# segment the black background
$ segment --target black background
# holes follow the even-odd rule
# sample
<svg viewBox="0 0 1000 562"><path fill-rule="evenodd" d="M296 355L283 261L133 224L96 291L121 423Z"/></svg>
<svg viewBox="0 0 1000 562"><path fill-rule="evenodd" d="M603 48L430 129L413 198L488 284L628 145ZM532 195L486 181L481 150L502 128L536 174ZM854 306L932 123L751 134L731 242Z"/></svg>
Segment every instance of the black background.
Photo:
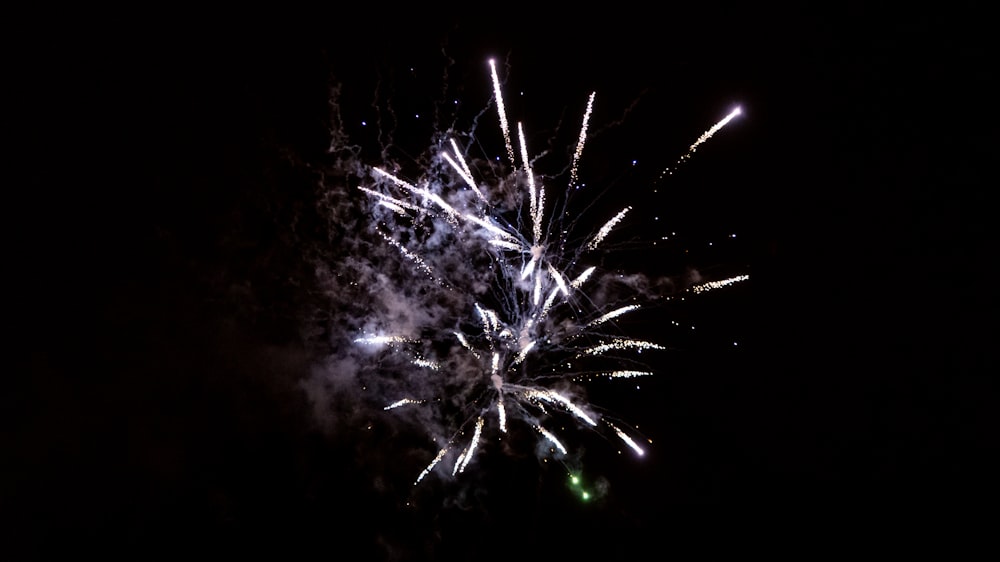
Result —
<svg viewBox="0 0 1000 562"><path fill-rule="evenodd" d="M117 13L23 19L7 52L11 170L5 204L8 369L3 402L3 530L34 553L65 546L146 557L216 551L229 557L273 554L282 558L423 559L578 556L624 559L648 552L666 556L692 548L821 553L875 541L884 548L968 544L997 500L991 210L983 166L991 153L987 84L993 74L975 12L878 14L847 5L827 13L665 7L658 11L568 11L541 18L510 7L479 6L475 15L423 13L386 7L376 15L330 9L297 15L254 14L253 24L175 13L125 17ZM558 474L508 459L483 460L483 492L474 498L407 507L405 481L413 475L391 448L370 446L351 428L322 432L297 384L311 364L298 327L304 310L316 305L301 245L313 235L314 184L289 162L323 158L331 79L344 84L345 103L362 109L377 83L397 97L441 89L443 52L454 61L448 75L480 107L489 97L487 58L510 61L508 80L529 91L521 104L537 123L564 109L571 122L592 90L607 120L640 98L634 143L594 151L617 163L635 157L664 166L736 103L746 114L701 149L666 200L646 201L695 239L735 228L749 239L735 256L752 280L691 314L713 333L662 361L668 374L625 405L658 438L643 464L592 448L588 462L612 487L604 501L581 505ZM734 337L746 344L737 351L716 344Z"/></svg>

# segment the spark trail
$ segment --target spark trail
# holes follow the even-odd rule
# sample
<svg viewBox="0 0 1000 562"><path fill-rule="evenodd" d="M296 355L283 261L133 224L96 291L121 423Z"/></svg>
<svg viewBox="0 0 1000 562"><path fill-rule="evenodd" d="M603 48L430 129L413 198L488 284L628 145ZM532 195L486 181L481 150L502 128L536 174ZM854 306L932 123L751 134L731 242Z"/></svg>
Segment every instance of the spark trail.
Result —
<svg viewBox="0 0 1000 562"><path fill-rule="evenodd" d="M688 289L695 294L699 294L728 286L737 283L748 280L750 276L746 275L740 275L733 277L704 283L692 286Z"/></svg>
<svg viewBox="0 0 1000 562"><path fill-rule="evenodd" d="M524 122L516 122L516 137L512 136L495 61L489 61L493 95L507 160L469 159L462 143L453 136L435 139L436 151L417 179L410 181L390 166L369 167L357 189L373 203L368 227L390 251L368 258L374 263L371 291L378 291L383 305L353 338L386 374L383 409L403 416L407 411L432 409L431 413L415 415L437 446L437 454L417 476L414 485L432 473L461 474L474 464L476 455L490 448L492 439L508 439L514 423L530 429L557 460L572 453L555 428L573 420L580 428L612 428L610 435L639 456L645 455L632 429L603 420L599 408L590 404L579 382L593 378L622 379L653 375L653 371L620 367L623 362L639 364L635 355L645 350L664 350L664 345L621 335L617 321L644 307L632 299L597 297L587 290L611 273L603 271L594 252L612 238L632 208L627 206L609 214L598 205L588 205L590 223L603 225L594 232L580 232L586 222L560 213L566 202L546 203L546 185L551 179L533 169ZM577 143L568 164L569 186L576 184L596 94L588 97ZM739 113L738 109L692 144L682 161Z"/></svg>
<svg viewBox="0 0 1000 562"><path fill-rule="evenodd" d="M742 107L737 107L729 113L729 114L706 131L696 140L678 160L673 168L665 168L661 173L660 178L672 174L675 169L693 156L699 146L706 142L720 130L736 117L742 114Z"/></svg>

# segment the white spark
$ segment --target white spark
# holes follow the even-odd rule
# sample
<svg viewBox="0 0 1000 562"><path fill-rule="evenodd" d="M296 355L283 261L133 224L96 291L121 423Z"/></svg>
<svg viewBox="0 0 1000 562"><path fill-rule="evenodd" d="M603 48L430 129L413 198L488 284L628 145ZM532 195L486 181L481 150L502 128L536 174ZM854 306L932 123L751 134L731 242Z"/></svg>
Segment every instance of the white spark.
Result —
<svg viewBox="0 0 1000 562"><path fill-rule="evenodd" d="M509 133L509 128L500 85L499 79L497 74L494 60L490 58L489 62L494 91L494 95L497 105L500 123L500 127L503 134L509 159L512 165L514 164L514 155Z"/></svg>
<svg viewBox="0 0 1000 562"><path fill-rule="evenodd" d="M592 426L596 426L597 422L593 419L581 409L564 396L556 392L548 390L531 389L525 392L526 397L540 399L552 403L556 403L560 404L579 418Z"/></svg>
<svg viewBox="0 0 1000 562"><path fill-rule="evenodd" d="M470 345L468 341L463 334L457 332L453 332L456 337L461 344L468 350L478 359L480 357L478 351Z"/></svg>
<svg viewBox="0 0 1000 562"><path fill-rule="evenodd" d="M406 257L418 265L428 276L436 281L440 281L435 276L434 272L424 259L409 250L396 240L384 233L378 233L389 243L395 247Z"/></svg>
<svg viewBox="0 0 1000 562"><path fill-rule="evenodd" d="M484 308L477 303L474 304L474 305L483 321L485 332L496 332L500 326L500 322L498 316L493 310Z"/></svg>
<svg viewBox="0 0 1000 562"><path fill-rule="evenodd" d="M450 141L452 146L455 158L460 165L460 168L456 167L460 175L479 197L482 201L487 202L487 201L484 195L475 184L475 182L472 178L472 173L455 140L451 139ZM449 161L454 167L456 162L448 158ZM446 158L449 155L445 154Z"/></svg>
<svg viewBox="0 0 1000 562"><path fill-rule="evenodd" d="M596 267L592 266L587 268L583 273L571 282L571 286L576 289L580 287L584 282L586 282L596 269Z"/></svg>
<svg viewBox="0 0 1000 562"><path fill-rule="evenodd" d="M414 483L414 485L418 484L425 476L433 470L434 466L438 464L442 460L450 448L446 447L441 449L435 457L427 467L419 474Z"/></svg>
<svg viewBox="0 0 1000 562"><path fill-rule="evenodd" d="M539 304L541 295L541 283L542 279L541 275L536 275L533 295L533 303L536 307Z"/></svg>
<svg viewBox="0 0 1000 562"><path fill-rule="evenodd" d="M453 167L470 188L476 193L479 198L485 201L485 197L476 185L472 178L461 165L456 162L451 156L444 152L443 156L448 163L453 166Z"/></svg>
<svg viewBox="0 0 1000 562"><path fill-rule="evenodd" d="M472 438L469 447L463 455L464 458L460 458L459 461L461 466L457 469L459 473L463 472L474 454L479 442L484 422L483 417L478 417Z"/></svg>
<svg viewBox="0 0 1000 562"><path fill-rule="evenodd" d="M532 256L528 263L525 265L524 269L521 274L521 279L525 280L534 270L537 260L535 256Z"/></svg>
<svg viewBox="0 0 1000 562"><path fill-rule="evenodd" d="M362 186L358 186L358 189L369 194L379 198L381 204L385 205L388 203L395 206L415 211L419 211L423 209L418 206L396 198L391 197L371 189Z"/></svg>
<svg viewBox="0 0 1000 562"><path fill-rule="evenodd" d="M495 239L489 239L488 243L495 246L509 250L519 251L523 249L521 245L503 240Z"/></svg>
<svg viewBox="0 0 1000 562"><path fill-rule="evenodd" d="M400 336L366 336L362 337L359 337L354 340L355 343L360 343L372 345L378 345L398 343L407 343L411 341L407 338Z"/></svg>
<svg viewBox="0 0 1000 562"><path fill-rule="evenodd" d="M495 225L486 218L480 218L473 215L466 214L460 216L463 218L479 225L496 235L509 240L518 240L515 236Z"/></svg>
<svg viewBox="0 0 1000 562"><path fill-rule="evenodd" d="M450 216L455 217L459 215L458 211L445 201L438 195L426 189L417 187L377 167L372 169L391 180L399 186L411 192L419 195L433 202Z"/></svg>
<svg viewBox="0 0 1000 562"><path fill-rule="evenodd" d="M532 341L524 347L514 359L513 364L516 365L522 362L530 351L535 347L537 341Z"/></svg>
<svg viewBox="0 0 1000 562"><path fill-rule="evenodd" d="M729 114L700 136L689 148L687 153L681 158L689 158L697 149L697 147L708 140L717 132L732 120L732 119L741 114L741 108L737 107Z"/></svg>
<svg viewBox="0 0 1000 562"><path fill-rule="evenodd" d="M560 291L565 295L569 295L569 290L561 274L549 263L548 269L550 274L555 281Z"/></svg>
<svg viewBox="0 0 1000 562"><path fill-rule="evenodd" d="M497 404L499 423L499 428L501 432L505 433L507 432L506 423L506 411L503 400L503 395L502 393L498 395Z"/></svg>
<svg viewBox="0 0 1000 562"><path fill-rule="evenodd" d="M609 312L596 319L589 324L588 327L594 327L631 311L640 308L640 305L628 305Z"/></svg>
<svg viewBox="0 0 1000 562"><path fill-rule="evenodd" d="M414 360L413 359L413 364L422 367L428 368L432 370L439 370L439 365L435 362L424 359L419 358Z"/></svg>
<svg viewBox="0 0 1000 562"><path fill-rule="evenodd" d="M639 349L656 349L661 350L666 348L651 342L621 338L617 338L609 342L595 346L585 350L580 356L585 355L598 355L610 350Z"/></svg>
<svg viewBox="0 0 1000 562"><path fill-rule="evenodd" d="M577 146L574 154L570 172L570 177L569 186L572 187L576 185L577 179L579 161L581 157L586 139L588 124L592 110L596 92L592 92L588 100L587 107L585 112Z"/></svg>
<svg viewBox="0 0 1000 562"><path fill-rule="evenodd" d="M629 436L623 431L619 428L609 422L607 422L610 427L615 431L620 438L640 456L644 456L645 453L643 449L639 447L637 443Z"/></svg>
<svg viewBox="0 0 1000 562"><path fill-rule="evenodd" d="M548 315L549 311L560 291L560 287L556 287L550 292L543 305L542 304L542 309L539 315L539 318L542 318Z"/></svg>
<svg viewBox="0 0 1000 562"><path fill-rule="evenodd" d="M631 208L627 206L601 227L597 233L588 245L588 249L591 250L595 249L604 239L610 232L624 217Z"/></svg>
<svg viewBox="0 0 1000 562"><path fill-rule="evenodd" d="M528 181L530 214L532 223L533 237L534 244L538 245L541 239L541 228L544 197L544 192L536 189L533 173L531 169L522 125L519 121L518 126L518 133L524 172Z"/></svg>
<svg viewBox="0 0 1000 562"><path fill-rule="evenodd" d="M394 409L404 405L415 404L420 404L426 402L423 400L419 400L408 398L403 398L383 408L386 411Z"/></svg>
<svg viewBox="0 0 1000 562"><path fill-rule="evenodd" d="M697 294L721 288L740 282L745 281L749 279L749 275L740 275L733 277L716 281L708 282L690 287L690 291Z"/></svg>
<svg viewBox="0 0 1000 562"><path fill-rule="evenodd" d="M536 424L535 428L554 445L555 445L562 454L568 454L567 450L564 446L554 435L544 428Z"/></svg>
<svg viewBox="0 0 1000 562"><path fill-rule="evenodd" d="M700 136L676 162L675 167L692 157L694 153L700 145L707 141L734 118L742 113L741 107L736 107L733 111ZM671 168L666 168L661 172L660 177L672 173Z"/></svg>
<svg viewBox="0 0 1000 562"><path fill-rule="evenodd" d="M391 202L386 200L381 200L383 201L379 201L379 204L392 210L398 214L405 216L407 215L406 210L402 207Z"/></svg>
<svg viewBox="0 0 1000 562"><path fill-rule="evenodd" d="M630 378L646 376L650 376L655 373L649 371L629 370L618 370L612 371L603 375L612 378Z"/></svg>

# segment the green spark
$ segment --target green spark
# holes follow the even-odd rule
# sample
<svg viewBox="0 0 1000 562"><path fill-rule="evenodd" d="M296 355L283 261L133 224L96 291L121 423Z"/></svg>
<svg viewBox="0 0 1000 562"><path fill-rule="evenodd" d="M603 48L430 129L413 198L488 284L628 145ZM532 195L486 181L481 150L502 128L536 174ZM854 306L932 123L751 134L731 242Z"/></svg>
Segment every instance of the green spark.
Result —
<svg viewBox="0 0 1000 562"><path fill-rule="evenodd" d="M591 493L585 488L583 486L582 480L578 474L570 474L570 486L579 496L582 501L589 501L591 498Z"/></svg>

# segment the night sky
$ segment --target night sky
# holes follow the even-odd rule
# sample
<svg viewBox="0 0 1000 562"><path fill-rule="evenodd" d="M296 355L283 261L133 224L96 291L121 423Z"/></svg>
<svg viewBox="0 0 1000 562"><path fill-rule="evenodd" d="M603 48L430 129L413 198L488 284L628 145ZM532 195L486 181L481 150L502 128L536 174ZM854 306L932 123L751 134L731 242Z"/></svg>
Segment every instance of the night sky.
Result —
<svg viewBox="0 0 1000 562"><path fill-rule="evenodd" d="M12 547L38 553L63 546L147 558L213 552L231 558L274 554L282 559L417 560L579 557L614 560L708 550L822 553L876 539L882 547L922 546L957 519L963 542L983 536L976 512L996 506L996 382L993 212L984 178L991 129L976 125L992 108L982 87L996 75L982 36L956 18L915 12L884 19L854 6L826 16L687 8L645 13L532 16L505 10L473 16L396 13L389 6L371 18L326 11L248 24L148 18L105 31L27 22L7 69L13 168L6 199L7 350L13 360L1 398L0 513ZM620 256L622 267L751 276L748 282L663 311L698 329L696 335L647 323L635 329L669 340L675 347L652 360L659 374L639 392L598 385L590 395L654 437L647 458L638 461L601 439L586 442L584 473L610 487L599 501L579 502L560 467L494 450L479 457L473 484L462 491L434 483L414 497L409 485L434 449L389 421L374 420L374 431L334 412L317 416L300 385L316 367L315 331L342 314L323 300L312 262L332 232L317 202L317 176L329 144L330 86L339 84L345 129L371 143L374 99L399 111L389 124L400 149L424 150L436 99L460 99L465 117L490 104L489 58L500 61L509 105L540 140L562 120L570 142L588 95L598 92L593 127L622 120L589 140L582 180L613 185L612 201L633 201L643 237L678 232L683 239L664 250L678 261L653 263L639 251ZM671 165L699 135L739 104L744 111L657 190L632 196L629 184ZM492 108L479 126L496 130Z"/></svg>

